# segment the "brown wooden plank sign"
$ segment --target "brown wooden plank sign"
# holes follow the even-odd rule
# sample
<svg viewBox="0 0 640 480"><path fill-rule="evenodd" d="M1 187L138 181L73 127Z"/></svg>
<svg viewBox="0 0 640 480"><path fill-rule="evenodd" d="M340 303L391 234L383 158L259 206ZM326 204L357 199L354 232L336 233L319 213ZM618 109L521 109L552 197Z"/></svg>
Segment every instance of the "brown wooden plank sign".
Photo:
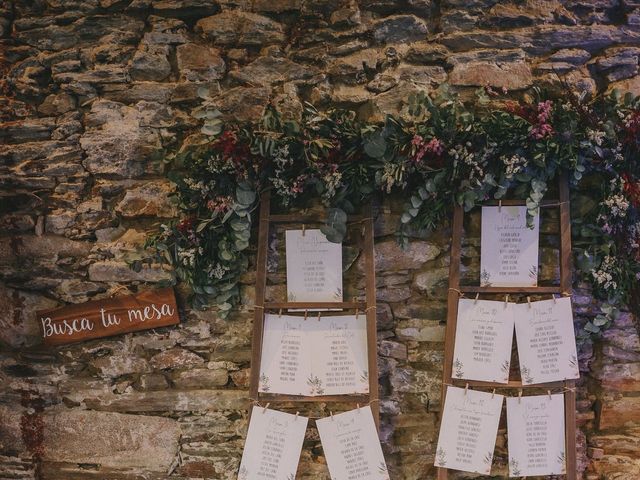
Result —
<svg viewBox="0 0 640 480"><path fill-rule="evenodd" d="M37 311L44 345L58 345L166 326L178 324L179 318L173 288L169 287L163 289L151 290L136 294L114 298L99 300L52 309Z"/></svg>

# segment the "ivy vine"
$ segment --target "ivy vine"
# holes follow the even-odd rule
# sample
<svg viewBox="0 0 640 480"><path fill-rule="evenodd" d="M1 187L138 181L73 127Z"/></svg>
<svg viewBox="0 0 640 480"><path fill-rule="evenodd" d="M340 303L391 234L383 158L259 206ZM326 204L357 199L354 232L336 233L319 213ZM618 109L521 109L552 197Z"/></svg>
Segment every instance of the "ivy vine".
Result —
<svg viewBox="0 0 640 480"><path fill-rule="evenodd" d="M388 115L383 123L363 123L353 111L334 109L323 112L307 104L299 120L286 119L270 106L259 120L242 124L223 123L204 92L202 103L192 114L203 121L201 132L189 138L180 151L166 160L171 164L169 176L176 184L176 200L183 217L165 225L147 243L154 253L152 260L170 262L177 278L191 285L194 305L198 309L214 303L224 317L239 300L238 281L247 268L253 216L262 191L271 190L273 200L282 207L301 206L320 199L329 211L322 230L332 242L340 242L345 234L347 216L374 197L397 194L406 199L397 234L402 244L418 232L439 228L449 217L454 203L469 210L488 200L510 197L526 199L530 219L537 211L540 202L560 173L568 172L571 179L574 243L577 271L599 297L608 300L611 305L636 304L640 274L640 99L615 93L589 101L569 95L551 96L536 88L517 101L487 89L480 89L474 102L465 103L445 85L430 94L420 93L409 98L409 118ZM616 309L608 308L585 327L589 333L597 333L609 322Z"/></svg>

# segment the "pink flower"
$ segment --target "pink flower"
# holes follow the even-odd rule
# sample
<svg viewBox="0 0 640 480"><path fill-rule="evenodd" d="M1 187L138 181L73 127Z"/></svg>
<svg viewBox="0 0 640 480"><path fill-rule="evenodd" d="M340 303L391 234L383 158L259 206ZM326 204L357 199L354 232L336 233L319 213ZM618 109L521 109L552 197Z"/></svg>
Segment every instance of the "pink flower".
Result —
<svg viewBox="0 0 640 480"><path fill-rule="evenodd" d="M292 186L291 191L292 193L297 195L298 194L303 193L304 187L307 177L307 175L299 175L294 182Z"/></svg>
<svg viewBox="0 0 640 480"><path fill-rule="evenodd" d="M425 147L425 150L429 153L431 153L437 156L439 156L443 154L444 150L444 146L442 142L438 139L434 137L429 142Z"/></svg>
<svg viewBox="0 0 640 480"><path fill-rule="evenodd" d="M233 201L230 196L220 196L210 200L207 203L207 208L215 214L224 213L230 208Z"/></svg>
<svg viewBox="0 0 640 480"><path fill-rule="evenodd" d="M545 123L539 124L534 126L529 134L536 139L542 139L553 134L553 128L550 124Z"/></svg>
<svg viewBox="0 0 640 480"><path fill-rule="evenodd" d="M552 114L553 102L549 100L537 103L537 112L536 119L537 123L532 128L530 134L534 139L542 139L553 134L554 131L552 126L549 122Z"/></svg>
<svg viewBox="0 0 640 480"><path fill-rule="evenodd" d="M440 157L444 152L444 144L438 138L434 137L427 143L424 142L424 138L419 135L414 135L411 143L414 148L414 152L412 160L416 163L420 163L425 155L432 157Z"/></svg>

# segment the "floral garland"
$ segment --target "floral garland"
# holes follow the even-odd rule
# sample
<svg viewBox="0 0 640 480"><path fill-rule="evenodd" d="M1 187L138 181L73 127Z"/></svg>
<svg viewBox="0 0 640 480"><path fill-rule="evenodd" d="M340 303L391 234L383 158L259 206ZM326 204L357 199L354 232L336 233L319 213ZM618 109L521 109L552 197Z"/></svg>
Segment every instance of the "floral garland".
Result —
<svg viewBox="0 0 640 480"><path fill-rule="evenodd" d="M487 200L511 196L525 198L530 217L537 212L539 203L560 172L567 171L571 179L574 241L577 271L600 298L607 299L611 305L637 304L640 261L640 99L614 94L588 102L570 95L545 97L539 90L517 102L488 89L479 89L475 103L465 104L444 85L434 93L413 95L409 100L409 120L389 115L383 124L360 122L352 111L338 110L320 111L307 104L299 121L285 119L271 106L257 124L223 124L207 97L193 114L204 122L198 141L191 140L172 159L171 179L176 183L181 219L166 226L148 242L159 258L172 264L178 278L192 286L194 307L201 308L213 302L224 317L239 300L238 278L247 270L252 221L260 192L271 189L273 199L283 207L304 205L320 198L329 211L327 224L321 228L331 241L340 241L346 231L346 215L375 196L399 193L407 199L398 234L403 243L415 232L439 227L448 217L454 203L468 210ZM584 330L597 334L617 313L615 306L608 306Z"/></svg>

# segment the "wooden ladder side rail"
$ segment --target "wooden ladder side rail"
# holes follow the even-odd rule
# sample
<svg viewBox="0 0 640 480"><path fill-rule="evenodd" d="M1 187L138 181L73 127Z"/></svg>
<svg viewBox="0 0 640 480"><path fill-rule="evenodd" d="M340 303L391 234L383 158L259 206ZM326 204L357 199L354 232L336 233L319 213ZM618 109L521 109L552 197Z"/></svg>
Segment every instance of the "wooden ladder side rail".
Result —
<svg viewBox="0 0 640 480"><path fill-rule="evenodd" d="M570 200L568 173L564 171L560 178L559 192L560 210L560 285L564 294L572 294L572 254L571 233ZM565 439L566 479L571 480L577 480L576 435L576 382L568 379L565 383L564 395L565 405Z"/></svg>
<svg viewBox="0 0 640 480"><path fill-rule="evenodd" d="M267 191L260 196L260 207L258 233L258 247L256 261L256 271L254 313L252 336L252 347L250 377L250 402L258 401L259 380L260 374L262 344L264 321L265 294L266 290L268 241L269 231L270 192ZM249 408L249 417L253 409Z"/></svg>
<svg viewBox="0 0 640 480"><path fill-rule="evenodd" d="M371 206L369 204L365 210L363 248L366 277L366 323L369 390L369 400L375 423L379 432L380 413L377 357L377 318L376 295L375 261L374 254L374 232Z"/></svg>
<svg viewBox="0 0 640 480"><path fill-rule="evenodd" d="M457 322L458 302L459 296L461 255L462 243L463 217L464 215L462 206L456 205L454 208L454 213L452 227L452 235L450 257L449 280L449 287L447 301L447 320L445 332L444 359L440 408L441 412L440 417L442 417L446 396L447 386L452 383L452 377L453 359ZM446 480L448 477L448 468L437 467L437 480Z"/></svg>
<svg viewBox="0 0 640 480"><path fill-rule="evenodd" d="M545 200L543 207L559 207L560 215L560 286L522 288L522 287L460 287L460 270L464 212L461 206L455 206L452 227L452 239L451 243L447 321L445 336L443 378L441 397L441 409L444 409L447 386L457 382L452 377L453 359L457 319L459 292L478 293L559 293L570 294L572 290L570 199L567 172L559 177L559 198L557 202ZM565 414L565 436L566 480L577 480L576 441L576 396L574 379L561 382L552 382L555 387L564 386ZM510 382L506 385L492 382L470 382L471 385L500 388L524 388L517 382ZM448 468L437 467L437 480L444 480L448 478ZM522 205L520 200L503 201L503 205ZM537 387L551 386L552 384L542 384ZM535 388L535 385L525 386Z"/></svg>
<svg viewBox="0 0 640 480"><path fill-rule="evenodd" d="M271 223L318 223L320 218L301 215L270 215L270 193L266 192L261 195L260 204L254 314L252 340L250 387L250 402L266 401L324 403L339 403L370 404L376 425L379 431L379 406L377 352L376 299L376 282L375 277L373 223L370 206L366 208L363 216L355 216L349 219L363 224L364 237L361 241L365 263L366 287L366 301L335 302L265 302L267 272L268 239ZM259 383L265 311L270 310L297 309L303 308L336 308L362 310L366 316L367 350L369 385L369 394L326 395L313 397L259 392Z"/></svg>

